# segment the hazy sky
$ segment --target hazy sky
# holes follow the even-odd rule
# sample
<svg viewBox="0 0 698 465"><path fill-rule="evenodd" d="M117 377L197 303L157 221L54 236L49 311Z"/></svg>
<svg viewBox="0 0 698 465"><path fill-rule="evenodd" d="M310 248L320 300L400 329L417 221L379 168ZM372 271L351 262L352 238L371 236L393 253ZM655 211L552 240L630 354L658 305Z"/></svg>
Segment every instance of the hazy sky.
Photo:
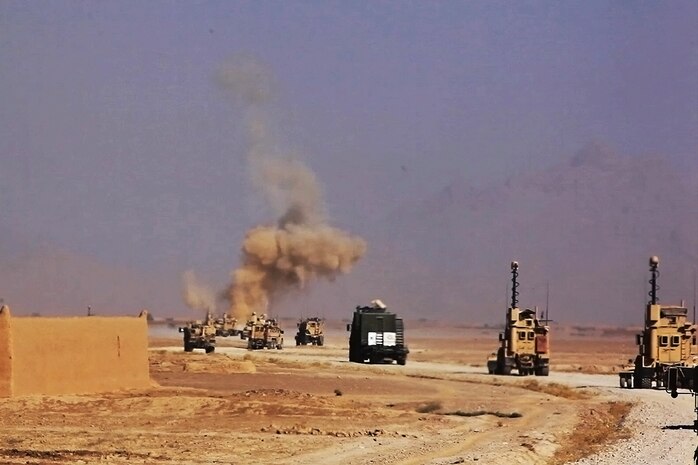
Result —
<svg viewBox="0 0 698 465"><path fill-rule="evenodd" d="M275 1L223 2L0 2L0 208L4 240L27 248L42 243L119 267L143 271L195 269L222 282L236 263L240 241L247 227L270 216L253 192L245 166L242 111L215 85L214 73L229 57L242 54L257 58L275 74L279 96L273 112L280 144L310 165L322 183L333 222L361 234L398 207L423 199L458 177L478 185L544 167L569 157L587 142L598 139L626 154L659 153L681 167L698 165L698 1L667 2L583 1L557 2L279 2Z"/></svg>

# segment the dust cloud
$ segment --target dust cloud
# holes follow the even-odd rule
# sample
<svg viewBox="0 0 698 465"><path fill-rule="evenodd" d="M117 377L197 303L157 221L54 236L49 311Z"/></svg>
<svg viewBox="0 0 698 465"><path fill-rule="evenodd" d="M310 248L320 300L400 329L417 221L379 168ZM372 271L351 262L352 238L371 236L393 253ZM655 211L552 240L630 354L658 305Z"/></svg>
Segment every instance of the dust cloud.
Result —
<svg viewBox="0 0 698 465"><path fill-rule="evenodd" d="M187 306L193 310L205 312L212 312L216 306L216 297L215 293L212 289L198 281L193 271L189 270L182 274L183 298Z"/></svg>
<svg viewBox="0 0 698 465"><path fill-rule="evenodd" d="M234 59L221 68L217 76L217 83L244 107L249 148L247 156L252 182L258 187L277 218L274 225L259 225L248 230L241 248L241 265L232 272L230 284L224 293L232 314L243 322L252 312L264 313L280 297L291 291L304 288L315 279L322 278L330 280L349 272L366 251L365 240L329 225L320 185L315 175L305 164L280 150L277 140L273 137L265 107L272 101L275 92L271 74L258 62L250 58L243 57Z"/></svg>

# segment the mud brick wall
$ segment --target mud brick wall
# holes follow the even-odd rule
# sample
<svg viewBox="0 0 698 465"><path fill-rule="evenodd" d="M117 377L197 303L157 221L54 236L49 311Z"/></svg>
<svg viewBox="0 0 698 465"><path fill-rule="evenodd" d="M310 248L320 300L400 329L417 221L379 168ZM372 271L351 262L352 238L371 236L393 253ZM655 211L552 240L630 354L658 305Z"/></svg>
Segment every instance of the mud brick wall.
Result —
<svg viewBox="0 0 698 465"><path fill-rule="evenodd" d="M78 394L102 392L133 388L144 388L150 386L147 347L147 319L144 313L141 317L12 317L7 306L0 308L0 396L16 396L36 394Z"/></svg>

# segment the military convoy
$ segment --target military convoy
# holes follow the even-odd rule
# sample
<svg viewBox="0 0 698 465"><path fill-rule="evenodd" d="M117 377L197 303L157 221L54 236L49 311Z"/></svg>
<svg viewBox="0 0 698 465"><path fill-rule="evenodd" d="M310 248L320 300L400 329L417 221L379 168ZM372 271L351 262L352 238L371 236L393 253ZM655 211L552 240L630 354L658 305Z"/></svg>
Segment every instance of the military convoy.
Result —
<svg viewBox="0 0 698 465"><path fill-rule="evenodd" d="M538 319L536 310L527 309L521 310L518 306L518 262L514 261L511 264L512 281L511 304L507 311L505 327L503 332L499 334L500 348L488 358L487 365L489 374L511 375L512 369L516 369L519 375L524 375L548 376L550 360L549 333L549 327Z"/></svg>
<svg viewBox="0 0 698 465"><path fill-rule="evenodd" d="M696 357L692 350L695 345L695 326L688 322L688 309L682 304L678 306L672 305L660 305L658 295L658 270L659 260L658 256L651 256L649 262L651 276L650 283L651 289L649 293L650 299L646 305L644 328L641 334L636 335L636 343L639 349L632 368L619 373L620 388L633 388L648 389L654 387L666 387L669 373L673 373L676 377L675 381L680 387L689 388L689 383L693 380L692 376L684 376L684 369L696 366Z"/></svg>
<svg viewBox="0 0 698 465"><path fill-rule="evenodd" d="M312 317L300 320L297 324L298 331L295 337L296 346L309 344L313 345L322 346L324 345L324 322L321 318L315 317Z"/></svg>
<svg viewBox="0 0 698 465"><path fill-rule="evenodd" d="M240 331L235 328L237 320L226 313L220 318L215 318L209 310L206 315L206 319L188 322L187 325L179 328L179 332L183 334L184 351L190 352L194 349L203 349L208 353L214 352L216 345L216 337L225 337L237 335Z"/></svg>
<svg viewBox="0 0 698 465"><path fill-rule="evenodd" d="M179 332L183 334L183 344L185 352L191 352L195 349L203 349L207 353L213 353L217 344L215 339L217 330L215 325L215 321L211 313L207 312L205 321L194 321L190 322L185 326L179 328Z"/></svg>
<svg viewBox="0 0 698 465"><path fill-rule="evenodd" d="M387 310L385 304L379 300L373 300L370 306L357 306L353 315L352 323L347 325L347 331L350 331L349 344L349 362L364 363L368 361L373 364L396 361L400 365L405 365L409 350L404 342L404 327L403 320Z"/></svg>
<svg viewBox="0 0 698 465"><path fill-rule="evenodd" d="M261 349L265 348L282 350L283 346L283 332L275 319L267 319L265 315L261 315L250 327L249 331L247 348L251 350Z"/></svg>
<svg viewBox="0 0 698 465"><path fill-rule="evenodd" d="M228 315L227 313L224 313L222 317L214 320L214 325L216 329L216 336L225 337L238 335L240 332L236 327L237 323L237 319Z"/></svg>

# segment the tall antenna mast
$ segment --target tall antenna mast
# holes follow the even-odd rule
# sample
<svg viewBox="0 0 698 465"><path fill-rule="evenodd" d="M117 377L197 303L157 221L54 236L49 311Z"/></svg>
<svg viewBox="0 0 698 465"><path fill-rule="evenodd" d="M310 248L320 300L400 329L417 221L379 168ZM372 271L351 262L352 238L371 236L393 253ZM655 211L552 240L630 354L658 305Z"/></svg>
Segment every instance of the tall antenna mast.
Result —
<svg viewBox="0 0 698 465"><path fill-rule="evenodd" d="M695 327L696 321L696 270L697 269L693 268L693 324Z"/></svg>
<svg viewBox="0 0 698 465"><path fill-rule="evenodd" d="M511 261L512 281L511 305L512 309L518 307L518 296L519 292L517 290L519 284L517 280L518 276L518 269L519 265L517 261Z"/></svg>
<svg viewBox="0 0 698 465"><path fill-rule="evenodd" d="M546 301L545 312L545 316L546 326L550 320L549 315L549 281L546 281Z"/></svg>
<svg viewBox="0 0 698 465"><path fill-rule="evenodd" d="M659 262L659 258L656 256L651 256L649 260L650 269L651 273L651 278L649 282L651 287L649 294L650 298L649 304L656 305L659 301L657 293L658 293L659 288L657 280L659 275L658 266Z"/></svg>

